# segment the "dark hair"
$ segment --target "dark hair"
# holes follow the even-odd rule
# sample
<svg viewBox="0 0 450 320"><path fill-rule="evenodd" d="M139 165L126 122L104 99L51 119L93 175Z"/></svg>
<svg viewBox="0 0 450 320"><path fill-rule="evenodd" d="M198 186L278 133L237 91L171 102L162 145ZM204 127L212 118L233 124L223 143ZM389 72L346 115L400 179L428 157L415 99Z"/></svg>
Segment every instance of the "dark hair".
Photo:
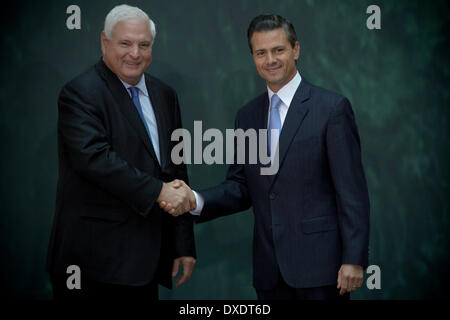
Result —
<svg viewBox="0 0 450 320"><path fill-rule="evenodd" d="M269 31L281 28L285 30L287 37L292 47L294 47L297 40L297 36L294 28L291 22L281 16L273 14L263 14L254 18L250 23L247 33L248 39L248 45L252 54L251 38L254 32Z"/></svg>

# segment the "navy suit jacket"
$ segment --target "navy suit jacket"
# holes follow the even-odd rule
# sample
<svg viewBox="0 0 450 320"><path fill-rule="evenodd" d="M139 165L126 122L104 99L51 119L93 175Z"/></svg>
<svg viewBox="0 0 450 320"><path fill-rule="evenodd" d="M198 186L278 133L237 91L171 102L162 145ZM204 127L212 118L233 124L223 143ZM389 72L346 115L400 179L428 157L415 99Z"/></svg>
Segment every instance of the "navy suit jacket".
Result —
<svg viewBox="0 0 450 320"><path fill-rule="evenodd" d="M260 174L261 164L235 164L230 166L225 181L217 186L200 192L206 201L198 223L244 210L252 206L255 219L253 248L254 288L261 290L273 289L278 280L278 270L289 285L298 289L337 284L338 270L342 264L354 264L368 267L369 217L369 196L361 159L360 139L350 102L345 97L310 84L303 78L291 103L280 135L279 150L280 167L276 175L266 176ZM266 129L269 105L268 94L264 93L243 107L237 114L235 126L242 129Z"/></svg>

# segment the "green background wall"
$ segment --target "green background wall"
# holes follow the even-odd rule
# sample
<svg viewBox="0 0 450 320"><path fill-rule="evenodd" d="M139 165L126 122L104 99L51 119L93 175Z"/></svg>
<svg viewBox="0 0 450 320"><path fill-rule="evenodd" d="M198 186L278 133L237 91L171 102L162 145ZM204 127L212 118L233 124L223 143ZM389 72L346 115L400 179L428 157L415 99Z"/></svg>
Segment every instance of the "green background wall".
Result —
<svg viewBox="0 0 450 320"><path fill-rule="evenodd" d="M275 12L293 21L301 44L301 55L298 65L301 75L311 82L347 96L353 104L362 141L363 160L368 181L371 203L370 263L381 266L381 290L361 289L352 296L356 299L421 299L448 296L449 262L449 94L450 74L449 57L450 11L446 1L313 1L136 1L129 4L140 6L155 20L158 32L153 51L153 61L148 71L172 86L178 92L185 127L192 131L194 120L203 120L203 128L232 128L236 111L253 97L265 90L265 85L257 76L246 41L246 29L251 19L260 13ZM27 299L51 299L52 291L44 267L48 241L54 210L57 170L56 136L57 96L64 83L88 68L101 57L99 39L106 13L120 1L19 1L1 8L0 94L2 155L0 159L0 229L2 294L12 298ZM197 267L190 282L174 291L160 289L161 299L256 299L252 284L251 249L253 216L250 211L195 226L198 255ZM191 187L199 189L219 183L225 175L226 165L190 165ZM371 3L381 7L382 30L368 30L366 9ZM66 9L72 3L81 7L81 30L68 30Z"/></svg>

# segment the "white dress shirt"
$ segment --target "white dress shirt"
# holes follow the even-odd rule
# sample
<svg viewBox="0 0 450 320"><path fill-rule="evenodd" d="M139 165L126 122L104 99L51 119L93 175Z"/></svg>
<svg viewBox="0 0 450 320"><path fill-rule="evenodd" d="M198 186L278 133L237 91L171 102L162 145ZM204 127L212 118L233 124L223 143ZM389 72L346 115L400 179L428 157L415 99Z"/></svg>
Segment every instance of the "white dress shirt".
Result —
<svg viewBox="0 0 450 320"><path fill-rule="evenodd" d="M282 129L289 107L296 92L300 84L302 79L298 71L297 72L293 79L292 79L276 93L280 97L281 103L279 107L279 111L281 123L281 129ZM197 208L189 212L194 215L200 215L204 205L204 200L202 196L193 190L196 200ZM274 93L267 85L267 88L269 101L270 101ZM269 113L267 128L270 120L270 108L273 106L269 106L268 115Z"/></svg>
<svg viewBox="0 0 450 320"><path fill-rule="evenodd" d="M152 105L149 96L145 81L145 77L146 76L142 75L140 81L134 86L129 84L125 82L119 78L119 79L125 87L128 94L132 97L129 88L131 87L135 87L139 89L139 99L141 106L143 115L148 128L150 132L152 144L157 157L159 163L161 164L160 157L159 141L159 137L156 119Z"/></svg>

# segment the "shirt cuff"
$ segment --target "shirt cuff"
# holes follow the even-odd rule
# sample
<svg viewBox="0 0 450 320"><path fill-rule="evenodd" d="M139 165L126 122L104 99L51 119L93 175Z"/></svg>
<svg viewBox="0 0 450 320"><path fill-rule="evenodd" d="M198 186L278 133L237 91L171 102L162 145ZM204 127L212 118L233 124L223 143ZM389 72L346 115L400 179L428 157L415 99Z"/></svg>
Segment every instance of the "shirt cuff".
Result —
<svg viewBox="0 0 450 320"><path fill-rule="evenodd" d="M190 211L191 214L199 216L200 215L204 205L204 198L199 194L193 190L192 190L194 194L196 201L196 207L195 209Z"/></svg>

